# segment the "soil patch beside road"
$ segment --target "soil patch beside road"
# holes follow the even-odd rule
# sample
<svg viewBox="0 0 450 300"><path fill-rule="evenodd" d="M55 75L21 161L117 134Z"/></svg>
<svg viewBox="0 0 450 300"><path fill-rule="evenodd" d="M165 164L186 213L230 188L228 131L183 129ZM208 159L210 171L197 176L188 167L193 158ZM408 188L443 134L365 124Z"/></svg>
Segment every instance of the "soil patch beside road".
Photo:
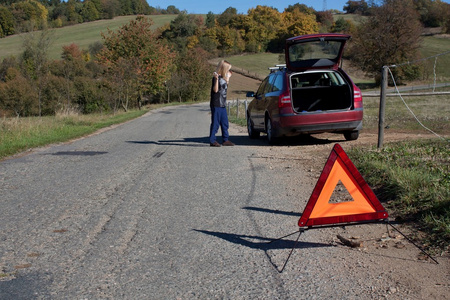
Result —
<svg viewBox="0 0 450 300"><path fill-rule="evenodd" d="M329 242L340 247L348 248L350 257L352 251L375 254L379 258L374 261L370 259L364 263L372 264L371 268L375 268L382 274L384 269L398 285L394 285L386 294L387 299L414 299L418 292L421 299L449 299L450 286L449 282L450 258L449 253L443 253L433 256L440 264L435 263L397 232L388 226L367 224L354 226L338 227L328 236ZM354 147L368 146L377 146L377 133L363 131L357 141L346 141L341 134L319 134L308 137L295 139L276 146L255 146L259 156L265 158L271 169L276 169L280 172L273 172L280 177L273 181L286 180L284 176L288 170L292 191L288 196L294 197L297 193L302 192L310 194L313 190L331 150L336 143L340 144L345 152ZM384 139L385 143L423 138L434 138L430 135L423 135L389 132ZM418 234L409 224L396 224L395 226L403 233L410 237ZM241 135L246 135L246 128L232 124L232 134ZM297 187L299 182L308 182L310 190L306 191L299 191ZM341 238L362 246L353 248L345 244ZM395 261L397 265L392 266L392 260L382 257L396 257ZM433 276L426 275L425 269L432 269ZM392 268L406 270L403 272L390 272ZM265 134L260 139L266 139ZM301 176L306 173L306 177Z"/></svg>

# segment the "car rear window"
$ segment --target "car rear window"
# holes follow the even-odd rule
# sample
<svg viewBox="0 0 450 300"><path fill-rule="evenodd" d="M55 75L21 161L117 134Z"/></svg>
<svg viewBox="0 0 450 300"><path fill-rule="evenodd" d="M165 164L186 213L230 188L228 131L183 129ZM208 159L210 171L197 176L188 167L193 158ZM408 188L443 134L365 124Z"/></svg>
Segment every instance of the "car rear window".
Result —
<svg viewBox="0 0 450 300"><path fill-rule="evenodd" d="M292 65L296 67L307 66L314 66L327 65L329 61L333 62L338 60L340 50L342 43L341 41L320 41L304 43L294 44L289 47L289 59Z"/></svg>
<svg viewBox="0 0 450 300"><path fill-rule="evenodd" d="M339 86L346 85L345 81L339 73L331 71L327 72L319 71L321 72L309 72L293 74L291 76L291 84L292 88L297 88L317 86Z"/></svg>

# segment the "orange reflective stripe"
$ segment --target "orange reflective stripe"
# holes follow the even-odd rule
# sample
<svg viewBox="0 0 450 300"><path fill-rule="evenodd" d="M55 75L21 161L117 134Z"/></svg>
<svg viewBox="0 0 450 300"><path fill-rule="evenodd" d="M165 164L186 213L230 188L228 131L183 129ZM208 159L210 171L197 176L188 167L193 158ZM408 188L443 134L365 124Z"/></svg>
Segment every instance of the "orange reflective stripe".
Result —
<svg viewBox="0 0 450 300"><path fill-rule="evenodd" d="M337 216L375 212L375 210L366 199L362 192L361 188L358 187L352 177L350 177L348 169L343 164L342 160L339 157L334 164L331 170L327 180L317 200L313 210L311 213L310 218L315 218ZM341 181L349 193L353 200L353 201L334 203L330 203L329 201L339 181Z"/></svg>
<svg viewBox="0 0 450 300"><path fill-rule="evenodd" d="M363 222L388 218L388 214L375 195L339 144L335 144L333 148L316 185L298 223L299 227L356 222ZM341 182L350 196L352 200L342 199L337 202L329 202L339 182Z"/></svg>

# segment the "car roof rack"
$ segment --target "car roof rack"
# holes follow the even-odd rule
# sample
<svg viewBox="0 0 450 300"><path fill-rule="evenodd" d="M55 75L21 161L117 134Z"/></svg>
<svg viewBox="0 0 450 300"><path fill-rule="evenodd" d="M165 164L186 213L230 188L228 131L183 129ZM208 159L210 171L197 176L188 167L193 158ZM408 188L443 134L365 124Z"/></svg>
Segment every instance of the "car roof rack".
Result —
<svg viewBox="0 0 450 300"><path fill-rule="evenodd" d="M270 71L272 73L278 70L282 70L286 68L286 64L278 64L276 65L274 66L276 67L270 67L268 68Z"/></svg>

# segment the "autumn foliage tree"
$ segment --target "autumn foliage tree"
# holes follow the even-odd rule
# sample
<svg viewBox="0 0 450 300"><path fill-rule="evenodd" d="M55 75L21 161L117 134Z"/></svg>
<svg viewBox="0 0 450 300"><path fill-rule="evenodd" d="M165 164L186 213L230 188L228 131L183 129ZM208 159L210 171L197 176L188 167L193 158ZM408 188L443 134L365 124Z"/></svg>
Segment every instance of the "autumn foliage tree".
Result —
<svg viewBox="0 0 450 300"><path fill-rule="evenodd" d="M170 50L157 36L151 29L152 21L148 18L139 15L135 20L132 20L115 31L109 30L107 34L102 34L104 44L104 48L98 55L99 62L107 68L106 74L116 79L118 83L116 91L120 99L121 104L126 111L130 100L136 100L139 106L144 95L155 94L164 89L164 84L169 78L171 69L175 55Z"/></svg>
<svg viewBox="0 0 450 300"><path fill-rule="evenodd" d="M382 66L405 62L417 58L422 27L417 12L414 8L413 0L385 0L382 6L373 8L373 14L358 27L353 37L353 41L350 51L353 63L369 74L375 75L379 75Z"/></svg>
<svg viewBox="0 0 450 300"><path fill-rule="evenodd" d="M182 53L177 58L176 65L176 69L173 73L171 80L167 82L168 94L172 95L172 99L176 99L180 102L187 101L199 101L207 99L208 97L211 85L211 78L212 68L207 61L209 54L204 50L200 48L194 48Z"/></svg>

